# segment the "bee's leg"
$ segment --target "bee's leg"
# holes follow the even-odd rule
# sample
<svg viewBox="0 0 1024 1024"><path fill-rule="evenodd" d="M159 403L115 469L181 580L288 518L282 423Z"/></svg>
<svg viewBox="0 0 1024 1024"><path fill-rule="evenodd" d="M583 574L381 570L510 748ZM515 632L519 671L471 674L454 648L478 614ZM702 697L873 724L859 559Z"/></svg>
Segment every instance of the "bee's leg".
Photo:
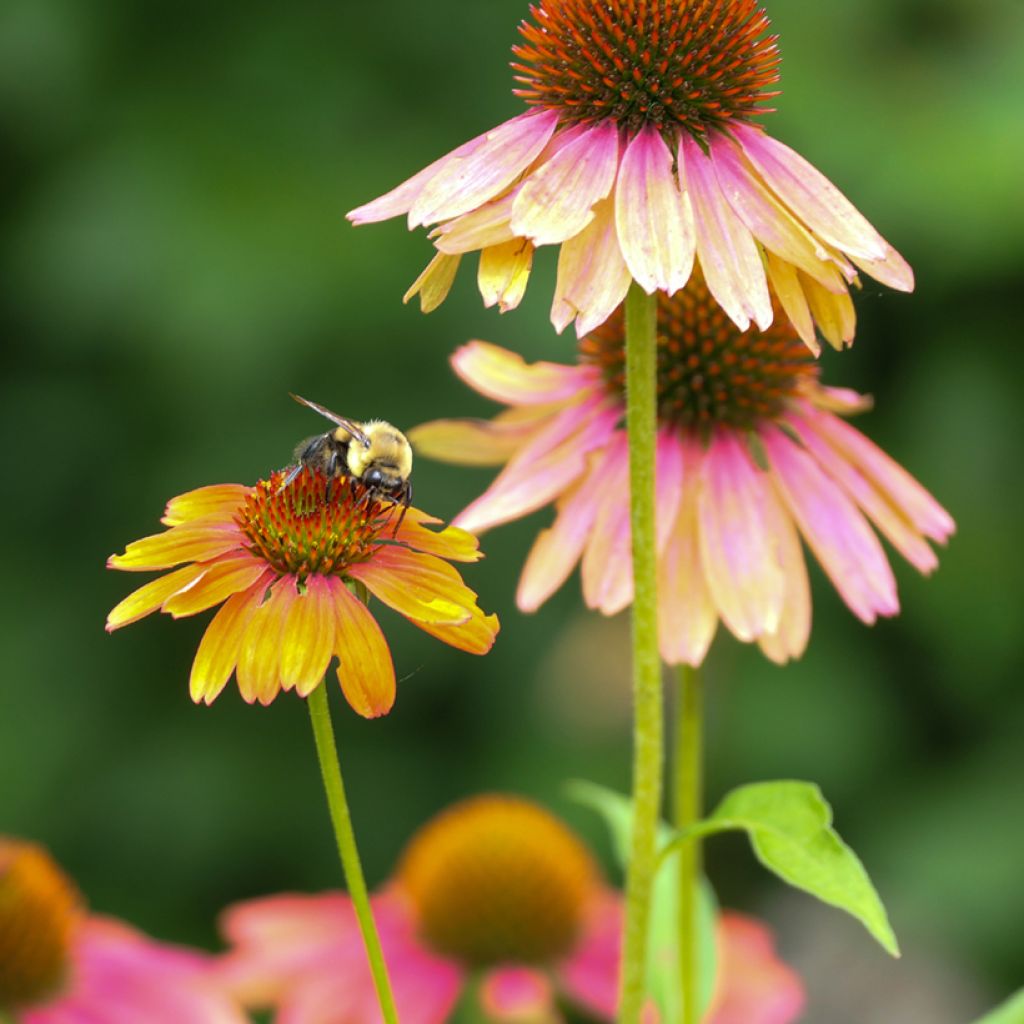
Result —
<svg viewBox="0 0 1024 1024"><path fill-rule="evenodd" d="M336 475L339 461L337 451L332 451L327 464L327 479L325 491L325 502L329 503L331 499L332 486Z"/></svg>
<svg viewBox="0 0 1024 1024"><path fill-rule="evenodd" d="M401 510L393 532L393 537L397 536L397 533L401 526L412 500L412 486L411 481L407 480L403 484L400 500Z"/></svg>
<svg viewBox="0 0 1024 1024"><path fill-rule="evenodd" d="M300 462L293 467L278 488L277 493L284 491L297 477L301 472L304 464Z"/></svg>

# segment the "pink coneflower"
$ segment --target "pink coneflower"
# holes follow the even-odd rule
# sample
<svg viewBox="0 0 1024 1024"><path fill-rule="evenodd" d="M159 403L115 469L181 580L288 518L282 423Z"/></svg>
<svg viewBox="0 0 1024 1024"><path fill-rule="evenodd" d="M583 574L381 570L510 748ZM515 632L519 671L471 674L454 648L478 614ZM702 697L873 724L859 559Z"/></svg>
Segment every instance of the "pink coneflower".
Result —
<svg viewBox="0 0 1024 1024"><path fill-rule="evenodd" d="M479 980L479 1002L493 1020L555 1024L562 1019L556 1009L556 994L603 1020L612 1020L616 1009L622 925L621 896L605 884L589 852L563 824L538 805L512 796L484 796L461 802L439 815L413 838L394 877L375 898L374 907L403 1024L444 1024L472 980ZM343 894L280 895L238 905L225 913L224 929L235 950L225 960L225 977L253 1006L275 1006L278 1024L368 1024L380 1020L350 903ZM803 987L793 972L777 958L769 931L756 921L728 913L721 918L719 982L708 1024L785 1024L796 1019L803 1005Z"/></svg>
<svg viewBox="0 0 1024 1024"><path fill-rule="evenodd" d="M222 986L211 956L156 942L117 920L87 914L72 884L44 850L30 843L0 837L0 1015L12 1013L17 1024L93 1024L121 1022L140 1024L246 1024L248 1019Z"/></svg>
<svg viewBox="0 0 1024 1024"><path fill-rule="evenodd" d="M388 643L372 614L351 590L360 586L435 638L469 653L483 654L490 650L499 627L496 616L485 616L451 561L472 562L481 557L476 540L459 528L429 529L440 522L413 507L406 510L377 498L358 480L345 477L328 487L325 476L307 467L285 487L283 470L252 487L230 484L204 487L171 500L163 519L168 531L130 543L124 554L110 557L109 567L129 571L171 571L134 592L111 611L106 628L112 632L160 609L178 619L222 605L202 637L191 672L191 695L196 702L212 703L234 672L244 700L269 704L284 689L306 697L319 685L335 655L339 658L338 677L347 700L358 714L371 718L388 713L395 699L395 674Z"/></svg>
<svg viewBox="0 0 1024 1024"><path fill-rule="evenodd" d="M723 314L698 276L674 298L659 296L657 494L660 642L662 657L671 664L701 664L721 620L742 641L757 641L771 659L781 663L805 651L811 624L811 600L801 536L852 611L865 623L899 612L896 585L886 554L869 522L916 568L927 575L938 563L928 540L944 543L955 529L949 514L903 469L840 416L864 410L868 401L850 390L821 386L814 362L787 323L741 333ZM467 465L506 464L491 486L454 521L476 533L555 503L555 524L540 534L525 564L516 599L522 611L535 611L581 562L585 603L609 615L619 612L632 602L627 438L623 426L623 328L621 312L581 342L578 365L526 364L517 355L481 341L465 345L452 357L456 372L477 391L510 407L493 420L447 420L424 425L409 434L421 453Z"/></svg>
<svg viewBox="0 0 1024 1024"><path fill-rule="evenodd" d="M604 322L622 302L633 278L649 293L679 291L698 263L712 295L742 331L755 322L763 331L774 321L772 294L806 343L816 351L814 324L837 348L853 339L855 317L848 290L860 270L893 288L912 291L914 278L908 265L838 190L801 156L763 131L752 119L768 112L781 58L767 17L755 0L546 0L532 5L514 53L519 95L532 108L441 158L389 193L347 214L357 226L407 214L410 229L429 224L437 254L405 298L418 294L425 312L444 301L463 254L480 251L479 285L485 304L513 309L524 295L536 246L561 245L551 320L559 331L575 319L580 337Z"/></svg>

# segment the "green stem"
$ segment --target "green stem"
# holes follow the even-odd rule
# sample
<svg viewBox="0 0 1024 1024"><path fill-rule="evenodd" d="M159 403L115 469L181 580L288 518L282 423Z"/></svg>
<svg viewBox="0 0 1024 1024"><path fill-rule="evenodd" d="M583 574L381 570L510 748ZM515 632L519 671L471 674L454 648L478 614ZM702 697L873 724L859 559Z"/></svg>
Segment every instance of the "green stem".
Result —
<svg viewBox="0 0 1024 1024"><path fill-rule="evenodd" d="M379 937L374 920L356 842L339 762L331 719L326 684L322 682L308 697L307 702L331 819L348 890L357 917L385 1024L398 1024L398 1018Z"/></svg>
<svg viewBox="0 0 1024 1024"><path fill-rule="evenodd" d="M687 829L702 818L703 746L703 689L699 670L684 666L680 669L676 708L676 732L674 750L674 824L677 830ZM700 1019L701 977L699 954L699 887L702 868L700 839L694 838L681 845L679 854L680 896L679 945L683 1014L681 1024L698 1024Z"/></svg>
<svg viewBox="0 0 1024 1024"><path fill-rule="evenodd" d="M657 621L655 521L655 469L657 393L656 387L657 347L656 299L632 283L626 302L626 399L630 462L630 491L634 593L632 612L632 647L634 710L633 828L626 891L626 908L620 1024L638 1024L644 1001L650 901L657 862L657 834L661 802L661 779L663 756L662 694Z"/></svg>

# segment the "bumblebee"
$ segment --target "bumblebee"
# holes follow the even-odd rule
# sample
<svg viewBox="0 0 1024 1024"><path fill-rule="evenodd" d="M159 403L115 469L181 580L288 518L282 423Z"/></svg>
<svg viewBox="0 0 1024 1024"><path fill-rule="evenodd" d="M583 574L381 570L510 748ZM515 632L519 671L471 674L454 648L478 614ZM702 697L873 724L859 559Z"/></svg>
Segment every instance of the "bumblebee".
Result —
<svg viewBox="0 0 1024 1024"><path fill-rule="evenodd" d="M335 479L347 475L363 483L367 499L386 500L403 507L397 528L412 500L411 472L413 455L411 446L403 433L387 422L380 420L358 423L341 416L312 401L293 394L293 399L317 412L337 425L335 429L305 440L298 445L294 454L296 462L281 485L281 489L288 487L305 467L321 472L328 479L328 490Z"/></svg>

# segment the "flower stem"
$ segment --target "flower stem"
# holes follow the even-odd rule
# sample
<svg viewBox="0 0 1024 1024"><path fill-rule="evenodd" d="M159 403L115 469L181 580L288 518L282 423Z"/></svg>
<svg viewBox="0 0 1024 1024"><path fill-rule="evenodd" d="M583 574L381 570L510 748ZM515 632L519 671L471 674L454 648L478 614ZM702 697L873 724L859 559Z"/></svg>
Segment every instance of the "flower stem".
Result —
<svg viewBox="0 0 1024 1024"><path fill-rule="evenodd" d="M349 894L358 920L384 1021L388 1024L399 1024L387 970L367 891L344 787L330 713L326 684L322 682L308 697L307 702L331 819Z"/></svg>
<svg viewBox="0 0 1024 1024"><path fill-rule="evenodd" d="M683 829L699 821L702 815L703 747L703 689L699 670L684 665L680 671L676 707L676 728L673 771L674 781L674 823L677 829ZM683 1013L681 1024L698 1024L700 1016L701 986L699 920L699 889L702 866L700 840L694 839L681 845L679 857L680 895L679 947Z"/></svg>
<svg viewBox="0 0 1024 1024"><path fill-rule="evenodd" d="M661 779L663 756L662 694L657 622L655 516L656 386L657 340L656 301L633 282L626 300L626 398L630 464L630 494L634 591L632 611L632 648L634 713L633 826L626 890L626 917L619 1024L638 1024L643 1009L651 895L657 861L657 833L661 802Z"/></svg>

